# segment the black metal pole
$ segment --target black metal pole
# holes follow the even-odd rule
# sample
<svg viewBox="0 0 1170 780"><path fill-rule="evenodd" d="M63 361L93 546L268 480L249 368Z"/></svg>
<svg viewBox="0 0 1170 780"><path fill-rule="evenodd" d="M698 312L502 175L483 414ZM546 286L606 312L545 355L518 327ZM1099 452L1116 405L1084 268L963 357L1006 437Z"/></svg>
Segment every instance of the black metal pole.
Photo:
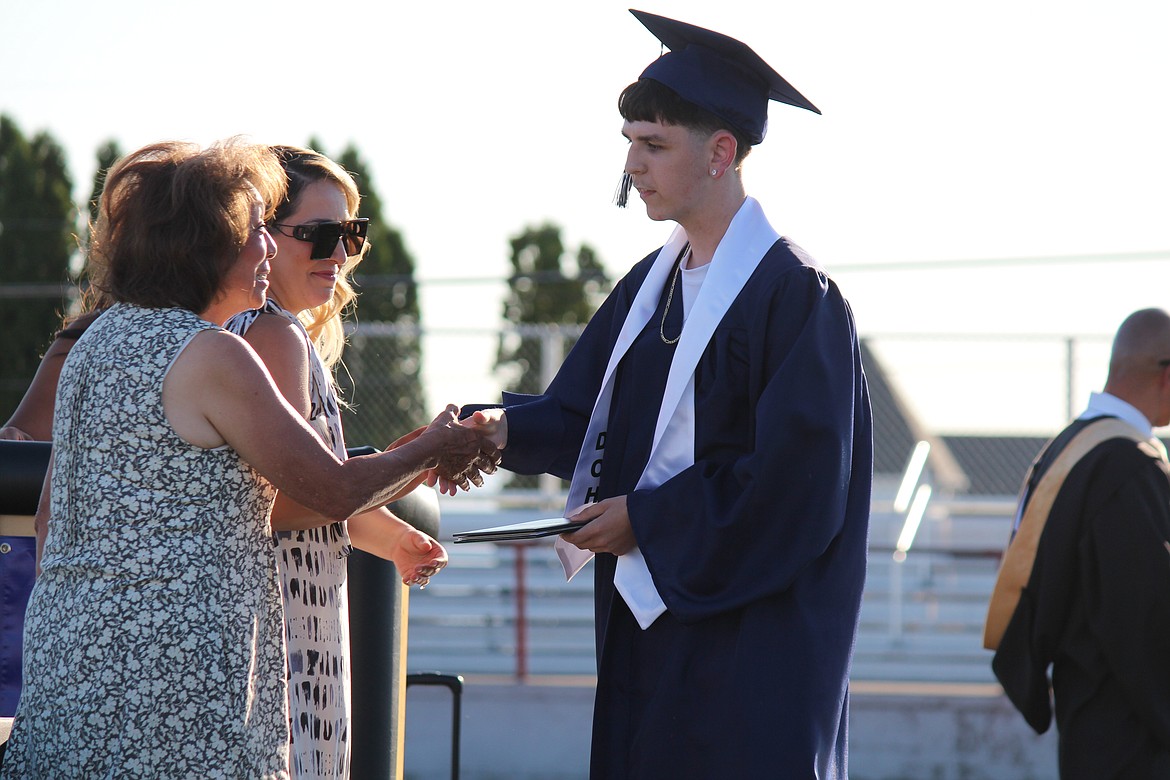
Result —
<svg viewBox="0 0 1170 780"><path fill-rule="evenodd" d="M399 704L405 697L404 683L406 643L398 640L404 635L404 587L393 563L356 549L348 559L348 589L349 601L352 691L351 750L351 774L354 780L390 780L401 763L399 753L403 726ZM390 506L391 511L416 528L437 538L439 531L439 510L437 492L433 489L422 486ZM350 450L351 455L369 453L373 449Z"/></svg>

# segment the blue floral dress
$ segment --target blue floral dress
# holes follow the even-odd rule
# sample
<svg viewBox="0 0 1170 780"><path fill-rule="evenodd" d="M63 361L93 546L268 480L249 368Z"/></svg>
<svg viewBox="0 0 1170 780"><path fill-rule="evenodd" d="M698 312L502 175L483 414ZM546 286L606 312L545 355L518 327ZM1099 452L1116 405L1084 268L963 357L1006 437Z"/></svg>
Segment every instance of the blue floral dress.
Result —
<svg viewBox="0 0 1170 780"><path fill-rule="evenodd" d="M276 490L231 448L201 449L182 440L164 417L162 384L175 359L197 333L216 327L184 309L150 309L118 304L101 316L71 350L60 377L55 416L50 525L41 568L27 609L24 647L24 686L2 773L6 780L46 778L288 778L288 732L280 599L267 519Z"/></svg>
<svg viewBox="0 0 1170 780"><path fill-rule="evenodd" d="M285 613L292 743L291 773L295 780L349 777L350 742L350 664L346 575L346 558L352 550L344 522L336 522L325 526L292 532L282 531L274 533ZM346 458L338 400L325 367L298 318L269 298L264 308L235 315L224 327L243 336L262 313L274 314L294 323L303 338L310 368L310 425L341 460Z"/></svg>

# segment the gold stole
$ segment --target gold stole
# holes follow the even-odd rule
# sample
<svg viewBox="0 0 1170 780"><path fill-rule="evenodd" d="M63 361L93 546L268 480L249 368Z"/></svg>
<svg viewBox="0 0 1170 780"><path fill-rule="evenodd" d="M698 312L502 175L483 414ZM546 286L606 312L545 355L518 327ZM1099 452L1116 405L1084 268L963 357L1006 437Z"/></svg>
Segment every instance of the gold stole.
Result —
<svg viewBox="0 0 1170 780"><path fill-rule="evenodd" d="M1093 449L1109 439L1124 438L1149 445L1164 462L1167 453L1160 441L1148 437L1130 425L1116 418L1106 418L1091 423L1071 439L1043 476L1030 497L1022 495L1028 502L1018 527L1005 552L990 601L984 632L983 644L986 649L996 650L1019 602L1020 596L1031 575L1039 541L1053 504L1068 475L1076 464ZM1024 482L1025 490L1038 461L1030 467Z"/></svg>

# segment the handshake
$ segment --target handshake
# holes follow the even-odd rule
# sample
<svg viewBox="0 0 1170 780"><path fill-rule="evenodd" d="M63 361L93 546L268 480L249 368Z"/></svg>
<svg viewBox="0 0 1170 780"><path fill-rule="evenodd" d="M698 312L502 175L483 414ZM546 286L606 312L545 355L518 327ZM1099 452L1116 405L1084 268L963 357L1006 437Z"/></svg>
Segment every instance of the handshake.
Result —
<svg viewBox="0 0 1170 780"><path fill-rule="evenodd" d="M402 437L389 446L391 450L414 440L431 445L432 454L418 480L438 489L443 494L454 495L460 490L483 486L483 475L493 473L497 470L507 438L506 418L502 409L490 409L477 411L463 420L458 419L459 407L450 403L428 426L422 427Z"/></svg>

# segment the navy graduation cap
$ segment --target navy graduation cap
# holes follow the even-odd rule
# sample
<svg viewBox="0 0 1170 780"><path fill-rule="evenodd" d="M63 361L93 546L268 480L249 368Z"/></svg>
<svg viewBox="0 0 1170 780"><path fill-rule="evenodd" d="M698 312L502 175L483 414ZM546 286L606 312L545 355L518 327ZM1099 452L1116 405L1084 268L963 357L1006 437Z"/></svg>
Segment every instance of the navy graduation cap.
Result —
<svg viewBox="0 0 1170 780"><path fill-rule="evenodd" d="M670 88L684 99L716 115L744 134L752 145L760 143L766 134L768 100L774 100L821 114L820 110L802 95L750 48L740 41L704 28L630 8L631 13L670 50L652 63L641 73L641 78L654 80Z"/></svg>

